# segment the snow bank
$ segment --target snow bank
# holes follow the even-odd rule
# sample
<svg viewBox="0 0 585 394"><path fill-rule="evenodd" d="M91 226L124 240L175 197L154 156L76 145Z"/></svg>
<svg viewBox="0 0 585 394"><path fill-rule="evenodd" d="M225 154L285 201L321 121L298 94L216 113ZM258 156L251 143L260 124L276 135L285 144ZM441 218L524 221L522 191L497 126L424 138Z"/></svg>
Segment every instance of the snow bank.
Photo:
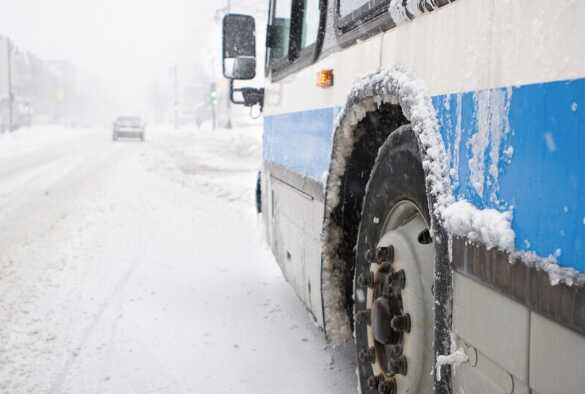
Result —
<svg viewBox="0 0 585 394"><path fill-rule="evenodd" d="M10 158L24 154L38 151L43 149L50 145L61 145L74 139L79 139L84 138L91 134L95 134L98 130L96 129L76 129L59 126L32 126L34 127L25 128L9 133L0 134L0 159Z"/></svg>
<svg viewBox="0 0 585 394"><path fill-rule="evenodd" d="M148 165L153 171L163 173L165 177L170 177L185 186L199 190L203 190L230 203L241 203L252 206L255 200L253 187L256 183L256 176L261 163L262 129L258 123L229 129L218 129L214 131L209 127L196 128L188 127L170 131L162 126L153 128L151 132L147 134L150 145L156 147L159 154L154 154L147 159ZM226 184L226 178L231 181Z"/></svg>

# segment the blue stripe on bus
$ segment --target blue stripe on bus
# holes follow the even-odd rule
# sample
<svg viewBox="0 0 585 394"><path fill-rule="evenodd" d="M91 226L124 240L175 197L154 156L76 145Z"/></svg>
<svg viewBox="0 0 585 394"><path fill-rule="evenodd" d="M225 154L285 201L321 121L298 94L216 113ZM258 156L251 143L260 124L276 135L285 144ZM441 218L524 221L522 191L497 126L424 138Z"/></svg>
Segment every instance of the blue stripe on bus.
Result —
<svg viewBox="0 0 585 394"><path fill-rule="evenodd" d="M324 176L328 172L332 143L331 135L333 128L335 116L338 110L334 108L327 108L265 117L263 139L263 156L264 160L279 164L303 176L322 182Z"/></svg>
<svg viewBox="0 0 585 394"><path fill-rule="evenodd" d="M457 123L457 101L461 102L461 140L459 165L457 169L460 182L454 177L453 182L455 195L473 202L476 206L500 209L513 209L513 226L517 236L516 247L522 250L532 250L544 257L559 251L561 255L559 260L565 265L585 271L585 160L585 80L576 80L529 85L508 89L498 89L487 92L474 92L433 98L433 103L438 115L442 134L453 163ZM484 194L480 196L470 182L470 169L469 160L473 157L472 148L468 141L478 129L478 97L486 93L505 98L505 107L499 113L508 123L509 132L503 137L499 151L501 159L497 163L500 175L497 180L489 174L489 167L492 163L489 153L484 156ZM503 153L509 147L513 148L512 158L507 159ZM492 100L491 107L497 107L500 99ZM489 143L485 152L492 150Z"/></svg>
<svg viewBox="0 0 585 394"><path fill-rule="evenodd" d="M585 79L581 80L555 82L478 92L473 92L432 97L441 127L441 133L453 167L458 162L452 173L452 184L456 198L465 198L481 208L513 209L513 227L516 233L516 249L533 251L544 257L560 252L559 263L585 273ZM284 166L304 176L320 180L329 167L334 117L339 108L328 108L266 117L264 135L264 159ZM487 126L488 132L501 131L497 177L490 173L492 143L498 140L491 137L485 146L482 177L483 194L479 194L473 186L470 162L474 155L470 141L482 124Z"/></svg>

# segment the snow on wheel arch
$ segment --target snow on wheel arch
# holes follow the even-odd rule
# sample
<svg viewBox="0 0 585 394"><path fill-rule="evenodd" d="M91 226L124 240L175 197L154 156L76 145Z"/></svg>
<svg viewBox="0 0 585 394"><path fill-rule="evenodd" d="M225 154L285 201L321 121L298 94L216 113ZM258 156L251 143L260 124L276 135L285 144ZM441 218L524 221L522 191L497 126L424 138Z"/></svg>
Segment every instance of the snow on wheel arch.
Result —
<svg viewBox="0 0 585 394"><path fill-rule="evenodd" d="M371 112L375 111L383 104L399 105L405 117L410 123L419 143L433 229L443 230L450 239L454 235L466 238L468 241L481 243L489 249L496 248L508 253L511 261L517 260L547 272L552 285L563 283L568 286L585 284L585 275L571 268L560 267L557 262L558 255L543 257L531 252L515 250L515 233L512 227L513 212L502 212L492 209L479 209L465 200L455 201L449 177L450 163L440 132L435 110L422 82L413 78L403 68L397 68L372 74L355 83L344 106L337 117L333 139L330 166L327 176L324 225L322 237L323 269L322 286L325 328L329 339L336 344L351 341L352 331L346 306L345 281L347 270L351 268L351 262L345 261L338 253L343 237L343 228L336 219L335 212L341 201L341 189L346 166L355 144L359 138L357 125Z"/></svg>
<svg viewBox="0 0 585 394"><path fill-rule="evenodd" d="M355 144L360 137L357 133L357 126L365 117L367 113L375 111L383 104L399 105L417 137L426 177L426 183L432 220L440 221L444 210L454 202L449 181L449 160L440 135L438 122L430 97L426 95L423 83L413 78L400 67L370 75L356 82L349 95L346 104L337 117L333 139L330 167L326 185L325 219L322 239L323 259L323 272L322 287L324 307L325 328L329 339L335 343L342 343L351 340L352 331L345 303L346 297L344 280L351 263L344 260L338 253L343 237L343 229L335 217L335 211L341 201L341 188L346 166Z"/></svg>

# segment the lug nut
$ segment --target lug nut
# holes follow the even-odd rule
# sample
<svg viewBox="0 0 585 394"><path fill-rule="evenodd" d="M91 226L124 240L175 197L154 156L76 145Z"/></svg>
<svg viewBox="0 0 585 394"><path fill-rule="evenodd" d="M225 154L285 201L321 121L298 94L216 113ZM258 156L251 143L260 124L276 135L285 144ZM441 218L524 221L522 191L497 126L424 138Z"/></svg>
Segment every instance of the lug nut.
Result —
<svg viewBox="0 0 585 394"><path fill-rule="evenodd" d="M372 375L374 376L370 376L367 380L367 385L369 390L377 390L380 384L384 381L384 377L381 375Z"/></svg>
<svg viewBox="0 0 585 394"><path fill-rule="evenodd" d="M399 374L405 376L407 375L407 361L405 357L404 356L400 356L400 357L390 360L389 365L391 371L395 374Z"/></svg>
<svg viewBox="0 0 585 394"><path fill-rule="evenodd" d="M362 322L368 324L366 325L370 325L371 323L371 310L369 309L361 311L360 311L356 313L355 318L358 322Z"/></svg>
<svg viewBox="0 0 585 394"><path fill-rule="evenodd" d="M410 316L407 312L406 314L398 316L393 317L391 321L391 327L396 331L410 333L411 329L411 320Z"/></svg>
<svg viewBox="0 0 585 394"><path fill-rule="evenodd" d="M394 246L390 245L386 247L378 247L376 251L376 263L380 264L385 263L392 263L394 259Z"/></svg>
<svg viewBox="0 0 585 394"><path fill-rule="evenodd" d="M359 275L358 278L357 282L358 286L363 287L368 287L372 288L374 286L375 278L374 273L372 272L368 272Z"/></svg>
<svg viewBox="0 0 585 394"><path fill-rule="evenodd" d="M403 355L403 351L404 351L402 344L399 344L391 346L390 351L390 356L394 358L398 357Z"/></svg>
<svg viewBox="0 0 585 394"><path fill-rule="evenodd" d="M381 394L396 394L397 392L397 386L395 381L393 380L383 380L378 386L378 393Z"/></svg>
<svg viewBox="0 0 585 394"><path fill-rule="evenodd" d="M359 360L363 363L374 363L376 359L376 355L375 348L372 347L368 349L364 349L360 351L358 356Z"/></svg>
<svg viewBox="0 0 585 394"><path fill-rule="evenodd" d="M387 286L402 290L405 288L406 282L406 275L404 270L400 270L398 271L393 273L387 276Z"/></svg>
<svg viewBox="0 0 585 394"><path fill-rule="evenodd" d="M393 298L395 295L395 291L392 286L389 280L385 280L384 285L382 288L382 296L388 298Z"/></svg>

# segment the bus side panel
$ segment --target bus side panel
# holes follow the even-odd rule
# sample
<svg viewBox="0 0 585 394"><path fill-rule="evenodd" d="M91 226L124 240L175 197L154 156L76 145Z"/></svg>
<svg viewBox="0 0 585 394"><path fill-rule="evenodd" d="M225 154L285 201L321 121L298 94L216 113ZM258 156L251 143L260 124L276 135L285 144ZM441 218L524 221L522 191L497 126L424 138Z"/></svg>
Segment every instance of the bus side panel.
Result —
<svg viewBox="0 0 585 394"><path fill-rule="evenodd" d="M329 169L335 119L355 79L379 70L380 63L381 35L337 53L277 82L267 84L266 88L263 145L264 199L270 210L270 215L265 215L265 224L272 249L285 275L305 304L312 312L322 327L324 318L321 289L321 232L323 227L325 191L324 187ZM325 90L317 86L317 73L325 69L334 69L336 74L334 86ZM292 248L303 238L304 258L302 264L287 258L287 248ZM289 216L303 217L303 222L297 222L297 227L285 223L293 221ZM288 206L283 205L283 201L302 201L302 194L306 201ZM295 269L295 265L304 264L303 270ZM306 203L307 198L312 199L310 206ZM343 77L337 80L337 73Z"/></svg>
<svg viewBox="0 0 585 394"><path fill-rule="evenodd" d="M300 112L294 112L278 115L269 116L265 117L263 140L263 160L277 164L297 174L303 178L308 178L316 182L323 183L329 168L329 162L331 147L331 135L334 122L335 110L329 109L313 109Z"/></svg>
<svg viewBox="0 0 585 394"><path fill-rule="evenodd" d="M321 287L321 244L320 239L323 217L324 202L323 179L328 170L331 145L331 135L335 113L334 109L325 109L269 116L265 118L263 141L264 200L268 201L269 209L265 217L271 248L285 276L305 305L312 313L319 325L323 327L323 317Z"/></svg>

